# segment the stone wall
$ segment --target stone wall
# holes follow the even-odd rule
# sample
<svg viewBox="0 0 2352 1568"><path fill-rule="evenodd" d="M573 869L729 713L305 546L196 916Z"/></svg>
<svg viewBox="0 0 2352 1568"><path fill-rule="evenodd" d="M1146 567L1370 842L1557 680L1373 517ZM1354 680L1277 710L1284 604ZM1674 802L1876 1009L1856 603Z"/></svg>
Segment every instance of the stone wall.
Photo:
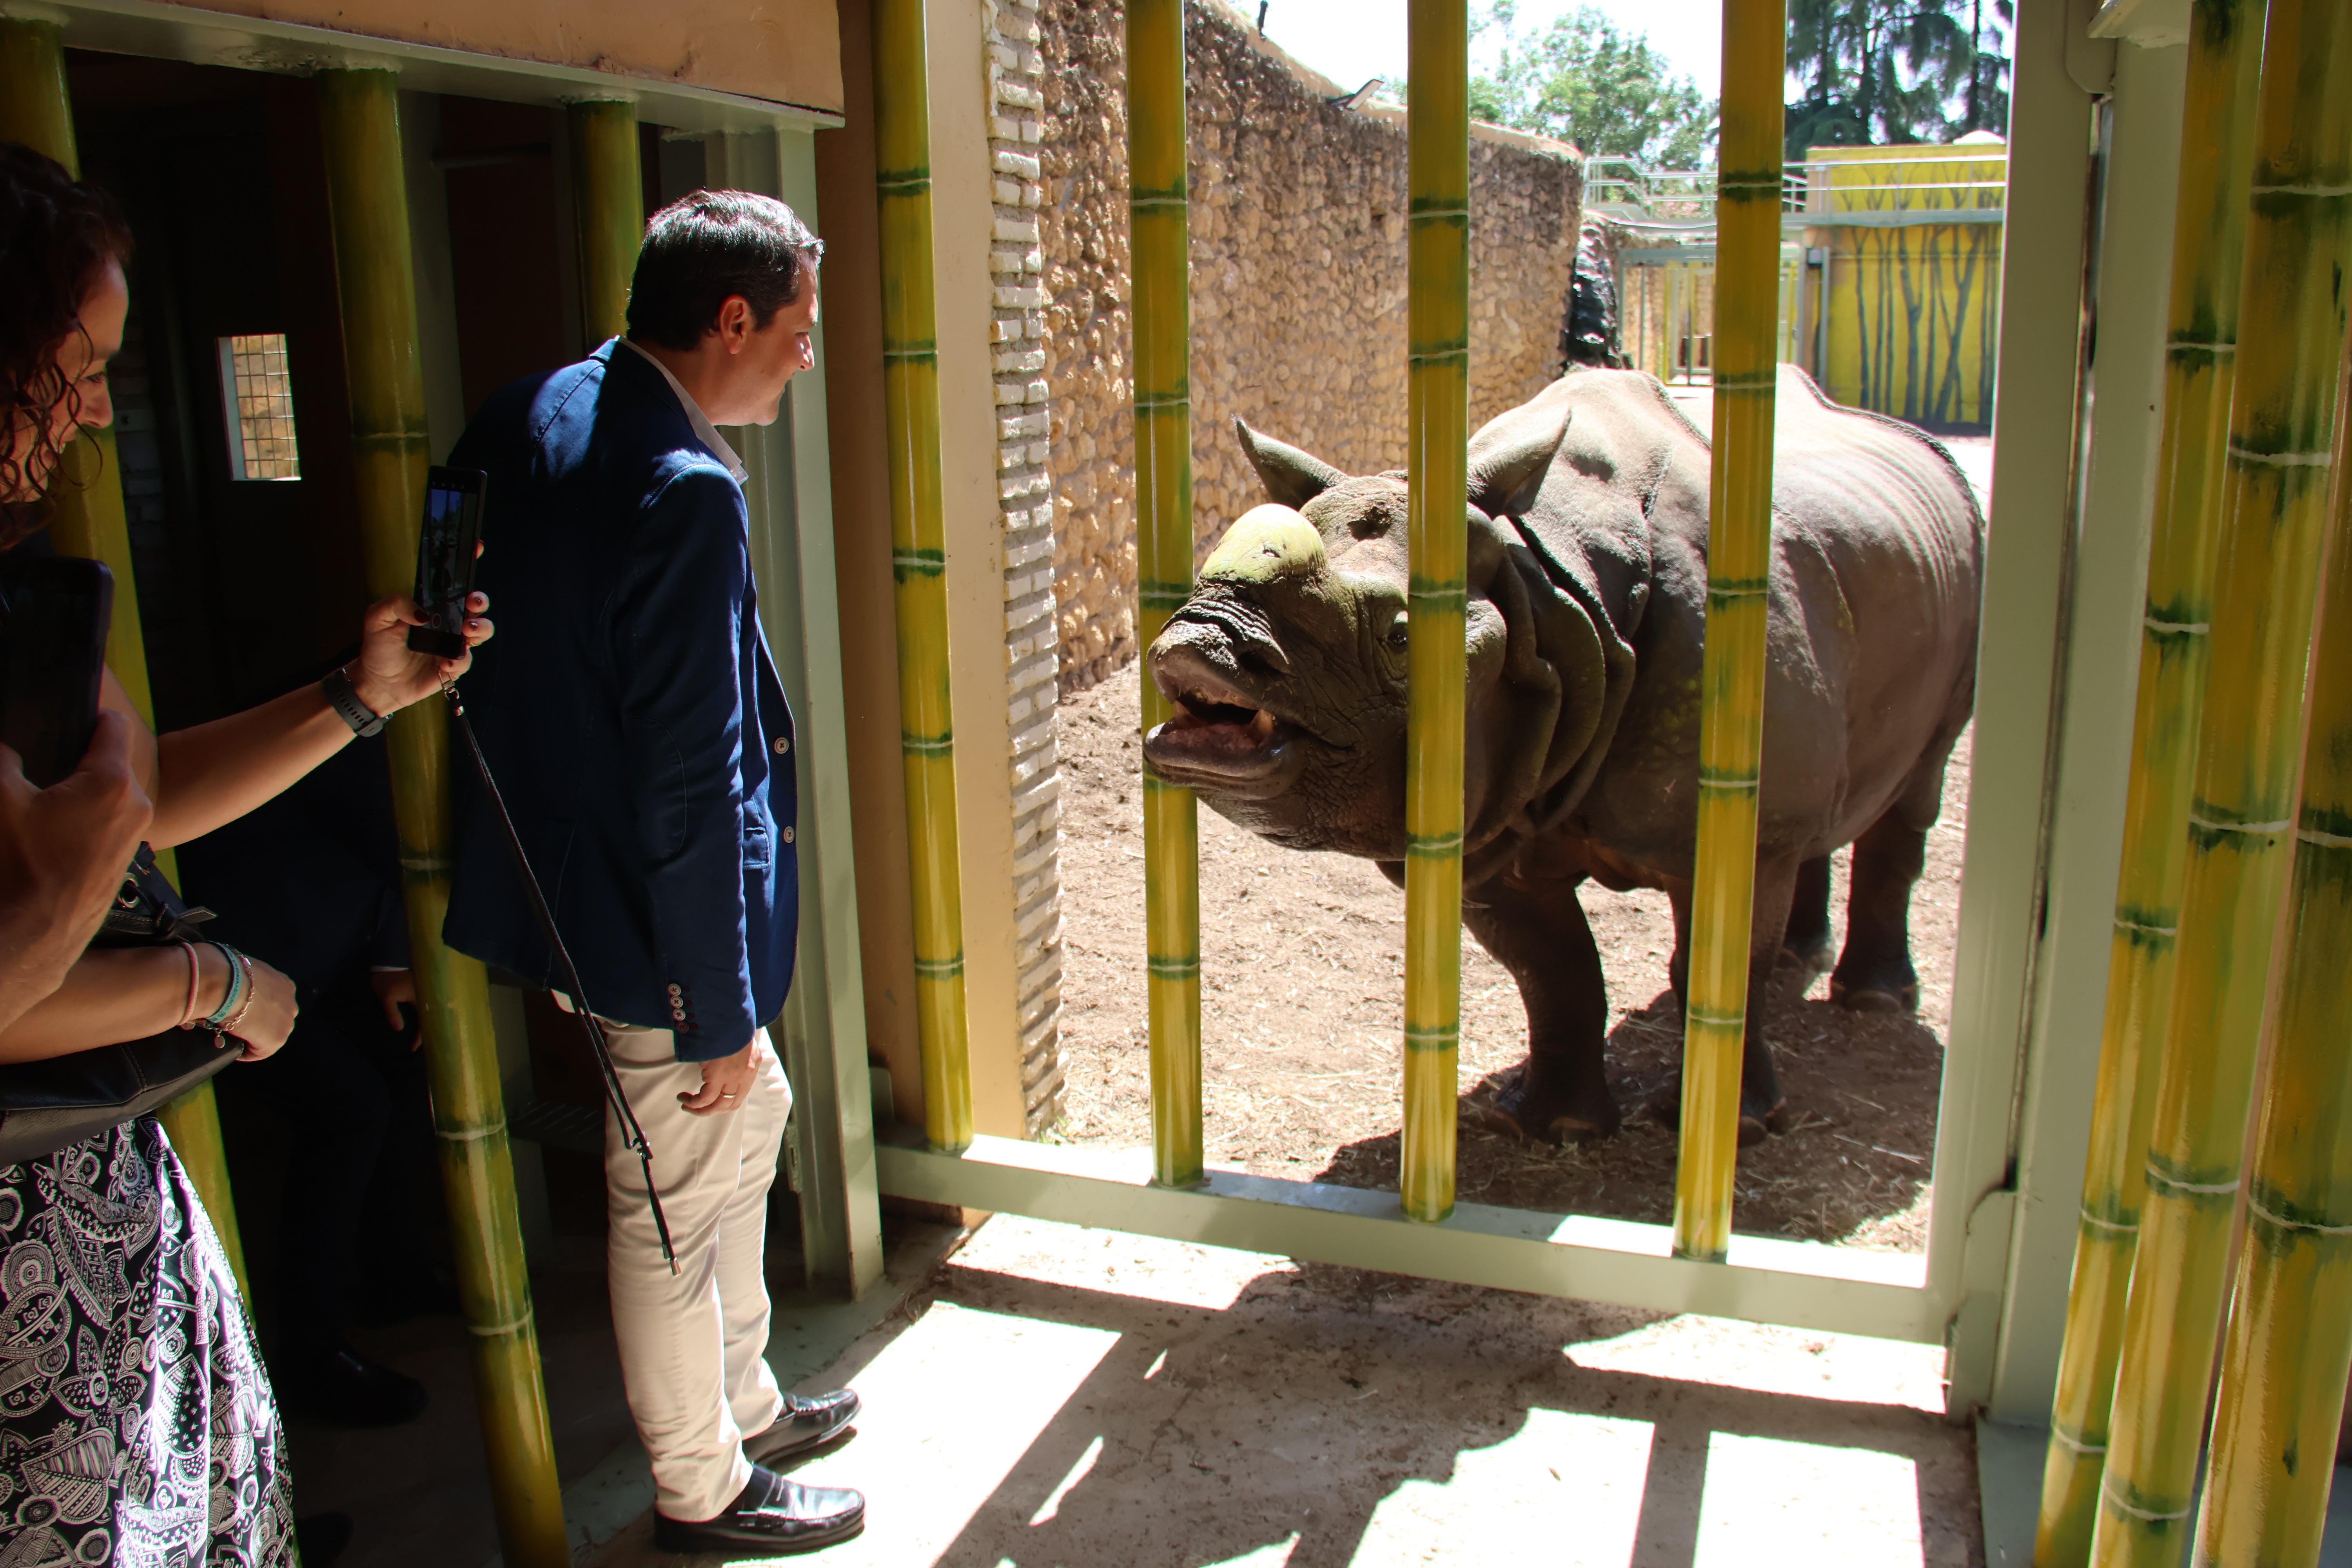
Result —
<svg viewBox="0 0 2352 1568"><path fill-rule="evenodd" d="M984 8L992 211L991 336L998 428L997 488L1003 510L1007 672L1013 827L1016 1025L1020 1038L1024 1114L1033 1135L1057 1121L1062 1080L1057 1041L1062 952L1058 898L1059 779L1054 716L1057 668L1052 479L1046 468L1049 416L1039 214L1043 195L1039 153L1044 133L1039 17L1031 6L1011 0L987 0Z"/></svg>
<svg viewBox="0 0 2352 1568"><path fill-rule="evenodd" d="M1187 0L1189 114L1192 153L1192 366L1196 550L1203 556L1229 521L1264 497L1231 431L1234 416L1355 473L1402 468L1406 430L1406 141L1402 110L1343 109L1328 100L1345 90L1291 61L1220 0ZM1136 656L1136 522L1129 372L1129 271L1122 13L1118 0L1041 0L1043 201L1036 226L1043 265L1044 363L1052 414L1047 465L1054 496L1054 589L1064 689L1087 687ZM1473 148L1471 427L1523 401L1555 377L1579 229L1580 178L1572 148L1513 132L1478 126Z"/></svg>

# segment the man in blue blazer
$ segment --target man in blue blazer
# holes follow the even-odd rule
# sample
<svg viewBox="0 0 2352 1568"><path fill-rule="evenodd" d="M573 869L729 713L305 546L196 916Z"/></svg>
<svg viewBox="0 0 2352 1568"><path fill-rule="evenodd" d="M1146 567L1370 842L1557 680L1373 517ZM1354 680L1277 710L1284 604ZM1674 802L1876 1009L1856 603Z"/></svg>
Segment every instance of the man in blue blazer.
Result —
<svg viewBox="0 0 2352 1568"><path fill-rule="evenodd" d="M679 1268L663 1263L639 1166L608 1116L609 1282L627 1397L656 1479L657 1544L671 1552L806 1551L856 1533L865 1511L857 1492L797 1486L768 1466L839 1436L857 1411L854 1393L800 1398L781 1391L763 1361L770 1319L761 1263L766 1204L793 1097L762 1025L779 1014L792 977L797 907L792 716L758 619L740 459L714 426L772 424L791 375L812 365L821 245L782 203L744 192L698 192L653 216L634 270L625 337L608 342L585 362L507 387L488 399L449 459L488 473L480 584L499 605L501 637L467 681L467 709L648 1140ZM552 988L549 957L487 799L467 801L446 937L451 946Z"/></svg>

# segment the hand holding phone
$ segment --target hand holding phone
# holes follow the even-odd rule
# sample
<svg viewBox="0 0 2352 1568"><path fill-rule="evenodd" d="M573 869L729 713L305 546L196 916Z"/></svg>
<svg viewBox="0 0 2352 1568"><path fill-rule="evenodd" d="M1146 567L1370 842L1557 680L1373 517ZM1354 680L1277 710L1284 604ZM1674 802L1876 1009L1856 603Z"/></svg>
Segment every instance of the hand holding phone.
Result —
<svg viewBox="0 0 2352 1568"><path fill-rule="evenodd" d="M409 628L405 640L410 650L443 658L462 658L469 647L465 634L487 486L486 472L435 466L430 471L421 522L415 601L425 621Z"/></svg>
<svg viewBox="0 0 2352 1568"><path fill-rule="evenodd" d="M376 714L388 714L432 694L436 687L461 676L469 664L470 649L491 636L487 596L473 589L474 563L480 552L480 525L488 476L480 471L436 467L430 470L419 535L415 598L390 597L371 605L362 618L361 657L349 669L355 697Z"/></svg>

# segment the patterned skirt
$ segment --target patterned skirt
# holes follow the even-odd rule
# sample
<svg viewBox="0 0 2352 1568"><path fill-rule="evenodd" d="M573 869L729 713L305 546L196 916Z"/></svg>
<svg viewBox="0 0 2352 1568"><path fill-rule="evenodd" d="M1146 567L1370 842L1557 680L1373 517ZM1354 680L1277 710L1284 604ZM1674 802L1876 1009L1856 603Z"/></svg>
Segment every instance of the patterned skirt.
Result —
<svg viewBox="0 0 2352 1568"><path fill-rule="evenodd" d="M110 1563L142 1568L275 1568L294 1562L286 1438L235 1278L197 1195L159 1124L151 1118L127 1123L34 1162L0 1167L0 1568Z"/></svg>

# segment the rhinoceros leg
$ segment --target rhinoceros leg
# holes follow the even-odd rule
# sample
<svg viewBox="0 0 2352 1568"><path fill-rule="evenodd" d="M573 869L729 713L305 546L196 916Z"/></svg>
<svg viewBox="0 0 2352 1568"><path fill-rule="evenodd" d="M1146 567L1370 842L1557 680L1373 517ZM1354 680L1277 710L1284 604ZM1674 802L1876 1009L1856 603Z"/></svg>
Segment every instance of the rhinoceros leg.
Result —
<svg viewBox="0 0 2352 1568"><path fill-rule="evenodd" d="M1744 1147L1759 1142L1770 1131L1780 1131L1787 1110L1764 1028L1773 971L1781 952L1801 864L1792 858L1759 858L1753 885L1748 981L1746 1004L1738 1142ZM1668 889L1675 927L1675 948L1668 970L1678 1002L1686 1006L1691 912L1689 885L1682 883ZM1678 1114L1681 1088L1679 1073L1654 1104L1654 1110L1669 1115Z"/></svg>
<svg viewBox="0 0 2352 1568"><path fill-rule="evenodd" d="M1942 785L1948 754L1966 715L1964 710L1929 748L1899 794L1881 816L1854 844L1846 945L1832 977L1832 998L1851 1009L1868 1012L1914 1012L1918 1005L1918 982L1908 951L1908 914L1913 889L1924 868L1927 836L1939 815Z"/></svg>
<svg viewBox="0 0 2352 1568"><path fill-rule="evenodd" d="M1622 1118L1602 1070L1608 1001L1598 950L1572 880L1546 880L1524 887L1507 886L1498 879L1478 889L1465 910L1465 923L1474 936L1516 978L1528 1018L1530 1055L1496 1097L1495 1115L1523 1136L1551 1141L1601 1138L1617 1131Z"/></svg>
<svg viewBox="0 0 2352 1568"><path fill-rule="evenodd" d="M1836 956L1830 920L1832 858L1823 856L1802 861L1798 868L1789 920L1781 948L1780 962L1802 970L1806 984L1832 968Z"/></svg>
<svg viewBox="0 0 2352 1568"><path fill-rule="evenodd" d="M1924 868L1927 826L1908 824L1899 800L1854 843L1849 902L1847 941L1831 981L1832 998L1850 1009L1862 1012L1914 1012L1918 1005L1918 979L1908 951L1908 912L1913 889Z"/></svg>

